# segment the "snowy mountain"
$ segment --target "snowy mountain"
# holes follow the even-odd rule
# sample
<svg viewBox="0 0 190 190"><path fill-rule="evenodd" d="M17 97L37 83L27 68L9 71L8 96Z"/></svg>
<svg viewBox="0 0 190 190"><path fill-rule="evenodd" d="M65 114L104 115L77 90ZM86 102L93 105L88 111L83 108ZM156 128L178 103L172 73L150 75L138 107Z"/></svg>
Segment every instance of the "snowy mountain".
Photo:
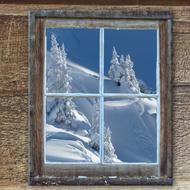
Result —
<svg viewBox="0 0 190 190"><path fill-rule="evenodd" d="M71 87L72 87L71 92L76 93L98 93L99 89L99 74L95 72L81 66L69 60L68 61L68 66L70 73L71 78L72 76ZM105 92L124 93L134 93L133 89L131 89L127 83L123 81L122 85L118 86L109 78L105 76L104 79ZM57 92L56 85L55 87L56 80L52 77L48 77L47 75L48 92ZM46 58L48 62L47 67L47 71L51 70L52 69L54 60L52 58L49 51L48 53L47 51L47 58ZM59 88L59 92L65 92L63 88ZM78 85L81 84L83 85Z"/></svg>
<svg viewBox="0 0 190 190"><path fill-rule="evenodd" d="M128 162L156 162L156 100L152 98L146 98L140 99L137 98L133 99L127 99L109 100L105 101L105 121L106 125L110 126L112 133L112 142L115 149L116 154L121 161Z"/></svg>
<svg viewBox="0 0 190 190"><path fill-rule="evenodd" d="M112 132L112 142L118 159L125 162L156 162L156 100L152 98L134 99L105 98L105 126L109 126ZM98 152L89 147L90 138L89 133L91 126L94 109L94 103L93 98L79 98L73 99L76 106L76 110L74 110L75 119L74 120L74 125L78 130L72 129L69 133L68 129L64 130L62 124L56 124L55 119L59 105L56 104L55 98L47 99L47 124L53 127L47 127L47 161L51 162L54 161L73 161L98 162ZM71 84L73 92L96 92L98 88L98 74L91 71L76 64L70 62L69 67L70 73L73 79ZM107 87L111 90L119 88L118 92L122 91L124 87L118 87L114 82L107 78L106 77ZM51 66L52 59L48 57L48 65ZM53 81L53 79L48 79L48 81Z"/></svg>
<svg viewBox="0 0 190 190"><path fill-rule="evenodd" d="M48 97L46 100L46 160L49 162L90 162L97 163L100 161L99 154L100 149L99 118L99 99L96 97L67 97L63 98L57 97ZM155 98L127 98L112 97L104 99L104 162L156 162L156 144L157 134L156 123L157 103ZM55 36L52 35L52 46L51 53L47 52L46 56L47 64L47 82L47 92L59 92L66 93L70 92L81 93L98 93L99 89L99 74L70 61L66 57L64 45L60 48L56 40ZM124 60L124 56L121 56L119 61L116 50L114 48L113 56L109 72L109 77L104 77L105 92L126 93L140 93L140 87L134 71L132 62L129 55Z"/></svg>

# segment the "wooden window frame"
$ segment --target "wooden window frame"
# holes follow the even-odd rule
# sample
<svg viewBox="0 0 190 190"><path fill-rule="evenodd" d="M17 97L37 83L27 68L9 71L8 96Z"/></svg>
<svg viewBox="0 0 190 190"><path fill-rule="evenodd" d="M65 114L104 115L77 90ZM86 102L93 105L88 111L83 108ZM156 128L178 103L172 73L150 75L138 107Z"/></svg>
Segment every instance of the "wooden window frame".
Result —
<svg viewBox="0 0 190 190"><path fill-rule="evenodd" d="M172 136L171 113L171 50L172 28L172 16L170 12L162 11L158 12L146 11L129 11L124 8L119 9L90 11L78 8L74 10L70 9L62 10L45 10L31 11L29 14L29 40L30 44L29 69L29 74L30 78L29 83L29 134L30 138L29 155L29 184L34 185L119 185L172 185ZM114 165L110 167L110 165L92 164L90 165L86 164L82 165L76 164L71 166L70 164L64 165L54 165L44 164L44 159L43 150L44 146L43 119L43 87L44 53L44 32L45 20L48 19L96 19L101 20L105 19L124 20L134 20L159 21L159 33L160 45L159 49L160 55L160 134L160 160L159 164L141 165L132 164L128 165Z"/></svg>

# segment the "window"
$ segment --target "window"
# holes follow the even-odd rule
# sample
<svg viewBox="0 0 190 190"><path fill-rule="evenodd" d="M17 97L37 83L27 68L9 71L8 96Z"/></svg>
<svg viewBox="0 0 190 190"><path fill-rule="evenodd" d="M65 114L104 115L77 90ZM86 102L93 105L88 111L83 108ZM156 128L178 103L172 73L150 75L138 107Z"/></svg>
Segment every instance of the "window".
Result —
<svg viewBox="0 0 190 190"><path fill-rule="evenodd" d="M30 13L30 184L114 184L172 184L171 161L171 130L170 111L171 91L170 87L171 37L171 15L167 12L130 12L122 10L112 10L96 11L92 13L85 10L56 10L52 11L44 10Z"/></svg>

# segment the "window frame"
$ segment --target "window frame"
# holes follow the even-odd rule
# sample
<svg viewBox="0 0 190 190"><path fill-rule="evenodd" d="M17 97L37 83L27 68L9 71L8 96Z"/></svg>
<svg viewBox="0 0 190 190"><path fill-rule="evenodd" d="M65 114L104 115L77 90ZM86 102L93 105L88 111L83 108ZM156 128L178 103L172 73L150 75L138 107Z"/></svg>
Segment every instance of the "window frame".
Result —
<svg viewBox="0 0 190 190"><path fill-rule="evenodd" d="M172 152L171 143L172 139L171 118L171 54L172 16L170 12L132 11L128 11L124 9L102 10L88 11L81 9L69 10L45 10L31 11L29 15L29 41L30 45L29 68L29 74L30 78L29 85L29 115L29 129L30 142L29 157L29 184L34 185L44 184L51 185L104 185L108 184L113 185L128 185L132 184L136 185L140 184L151 185L151 184L166 185L172 184ZM160 67L159 65L160 85L159 83L160 91L160 138L160 147L159 151L160 159L160 164L115 164L110 168L110 164L99 165L95 164L69 164L59 165L44 164L44 136L43 127L44 119L43 115L44 109L44 85L45 55L44 57L45 49L44 47L45 37L44 33L45 29L45 20L50 19L72 19L96 19L102 22L107 19L126 20L157 21L159 22L159 43L160 41L159 51ZM93 98L97 96L97 94L92 94ZM126 95L119 94L121 97Z"/></svg>

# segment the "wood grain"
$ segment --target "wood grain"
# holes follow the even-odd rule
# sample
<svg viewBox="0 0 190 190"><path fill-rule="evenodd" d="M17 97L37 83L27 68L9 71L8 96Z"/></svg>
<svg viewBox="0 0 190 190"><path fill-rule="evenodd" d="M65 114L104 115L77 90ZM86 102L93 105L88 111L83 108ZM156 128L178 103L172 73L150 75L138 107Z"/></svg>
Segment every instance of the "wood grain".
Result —
<svg viewBox="0 0 190 190"><path fill-rule="evenodd" d="M6 181L7 183L12 182L25 182L27 179L27 166L28 148L27 146L28 142L27 115L27 96L16 96L12 97L6 97L0 98L0 136L0 181Z"/></svg>
<svg viewBox="0 0 190 190"><path fill-rule="evenodd" d="M42 164L44 159L43 154L43 146L44 148L43 139L43 78L44 56L44 20L42 19L38 19L34 26L35 34L35 43L33 47L31 44L31 50L30 52L32 56L30 57L32 61L30 63L30 117L30 128L31 126L30 134L31 132L30 140L31 146L30 150L31 152L30 157L31 165L30 174L31 176L42 175L43 164L42 166Z"/></svg>
<svg viewBox="0 0 190 190"><path fill-rule="evenodd" d="M167 113L168 100L167 95L168 97L167 91L168 93L167 87L168 89L167 80L167 74L168 76L167 67L167 40L168 42L167 33L167 23L163 21L161 21L159 25L160 31L160 35L159 33L160 39L160 105L161 103L160 110L160 173L162 176L166 174L167 172L167 164L168 150L167 152L168 146L168 134L169 136L167 129L169 127L167 123L168 123L168 111Z"/></svg>
<svg viewBox="0 0 190 190"><path fill-rule="evenodd" d="M62 9L66 5L6 5L0 4L0 11L0 41L1 39L0 48L0 180L1 184L0 189L5 190L11 190L50 189L55 190L62 189L62 187L28 187L27 183L28 139L28 103L28 98L27 94L28 84L28 49L28 25L26 16L29 9L57 8ZM121 190L127 189L132 190L186 190L190 189L190 130L190 119L189 115L190 111L190 74L189 69L190 57L189 46L190 34L189 30L190 14L190 7L141 7L137 6L133 7L125 7L134 10L140 9L163 10L171 10L174 16L173 59L173 84L175 83L173 90L173 135L174 187L143 186L137 187L89 187L63 187L69 190L73 189L96 190L116 189ZM88 9L94 9L94 7L88 7ZM17 15L22 15L21 17Z"/></svg>
<svg viewBox="0 0 190 190"><path fill-rule="evenodd" d="M10 17L3 16L1 17L0 26L0 62L0 96L20 95L27 94L28 86L27 88L28 74L28 38L27 30L28 30L27 18L10 16Z"/></svg>
<svg viewBox="0 0 190 190"><path fill-rule="evenodd" d="M190 45L189 47L190 41L190 33L174 33L173 38L173 79L175 83L179 82L183 82L186 81L190 82Z"/></svg>
<svg viewBox="0 0 190 190"><path fill-rule="evenodd" d="M0 0L0 3L19 4L64 4L71 5L75 4L84 5L158 5L177 6L181 6L185 5L186 6L190 5L190 2L187 0L175 0L171 1L165 0L103 0L105 1L97 0L92 1L90 0L53 0L55 1L49 0L29 0L31 1L23 0Z"/></svg>

